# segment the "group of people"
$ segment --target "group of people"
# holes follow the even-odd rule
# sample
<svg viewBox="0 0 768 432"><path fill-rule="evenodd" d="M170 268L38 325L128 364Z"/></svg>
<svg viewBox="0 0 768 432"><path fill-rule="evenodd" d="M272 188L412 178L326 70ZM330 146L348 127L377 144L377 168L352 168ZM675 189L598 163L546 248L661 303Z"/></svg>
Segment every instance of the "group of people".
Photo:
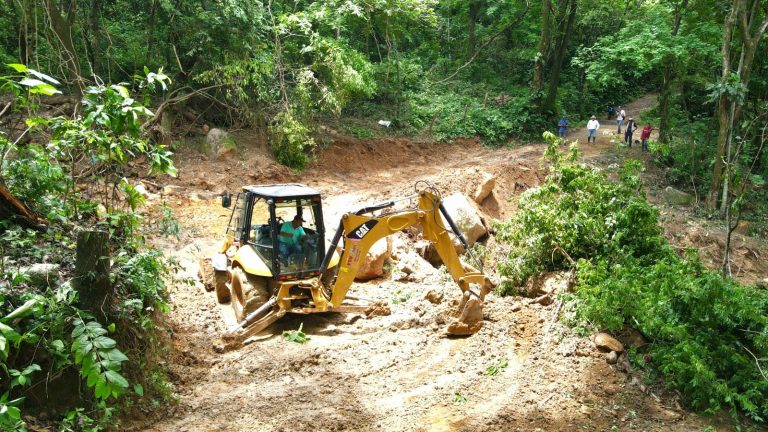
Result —
<svg viewBox="0 0 768 432"><path fill-rule="evenodd" d="M617 134L621 135L625 118L627 121L625 126L624 141L630 149L633 143L633 134L639 127L632 117L627 117L625 110L620 106L615 111L613 106L609 106L607 111L609 121L616 113ZM597 131L600 126L596 116L592 115L587 124L588 135L586 141L596 143ZM657 129L648 124L642 129L640 137L643 151L648 151L648 143L652 131ZM558 123L558 137L564 139L567 134L567 129L570 124L566 116L563 116Z"/></svg>

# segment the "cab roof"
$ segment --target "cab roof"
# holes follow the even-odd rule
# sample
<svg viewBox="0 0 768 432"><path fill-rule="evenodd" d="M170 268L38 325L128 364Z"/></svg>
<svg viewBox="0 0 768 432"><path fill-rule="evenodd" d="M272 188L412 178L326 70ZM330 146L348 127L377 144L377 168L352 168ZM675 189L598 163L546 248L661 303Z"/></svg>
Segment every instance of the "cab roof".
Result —
<svg viewBox="0 0 768 432"><path fill-rule="evenodd" d="M299 198L319 196L320 192L312 188L299 184L272 184L268 185L251 185L243 187L243 191L252 193L256 195L268 198Z"/></svg>

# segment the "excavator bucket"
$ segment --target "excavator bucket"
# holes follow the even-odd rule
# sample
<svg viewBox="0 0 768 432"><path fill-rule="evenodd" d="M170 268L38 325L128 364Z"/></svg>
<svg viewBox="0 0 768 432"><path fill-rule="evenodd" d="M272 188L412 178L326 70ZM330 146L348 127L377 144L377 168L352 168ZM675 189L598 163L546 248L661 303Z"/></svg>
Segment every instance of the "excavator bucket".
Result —
<svg viewBox="0 0 768 432"><path fill-rule="evenodd" d="M458 336L465 336L474 334L481 329L483 322L483 304L482 300L470 294L470 291L465 291L462 296L459 307L459 315L457 319L449 325L447 330L448 334Z"/></svg>

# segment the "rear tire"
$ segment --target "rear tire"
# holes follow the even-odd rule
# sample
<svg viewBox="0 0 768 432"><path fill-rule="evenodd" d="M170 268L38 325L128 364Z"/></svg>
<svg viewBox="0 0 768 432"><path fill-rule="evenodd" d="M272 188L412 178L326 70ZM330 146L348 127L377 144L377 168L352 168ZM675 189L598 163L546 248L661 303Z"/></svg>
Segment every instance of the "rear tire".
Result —
<svg viewBox="0 0 768 432"><path fill-rule="evenodd" d="M267 287L267 278L255 276L246 273L241 267L235 267L232 271L232 280L230 285L231 291L231 302L236 318L240 322L249 314L268 301L269 297L269 293Z"/></svg>

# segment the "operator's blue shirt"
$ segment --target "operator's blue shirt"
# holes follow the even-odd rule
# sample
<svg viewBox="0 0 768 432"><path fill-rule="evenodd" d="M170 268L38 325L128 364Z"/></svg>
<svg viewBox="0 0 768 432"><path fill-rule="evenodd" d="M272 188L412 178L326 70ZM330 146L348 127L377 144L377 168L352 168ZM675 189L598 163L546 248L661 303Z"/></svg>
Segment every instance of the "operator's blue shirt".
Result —
<svg viewBox="0 0 768 432"><path fill-rule="evenodd" d="M298 243L305 234L302 225L294 229L292 222L289 221L282 224L280 232L279 241L288 245L294 245ZM284 233L292 234L290 238L289 238L282 235Z"/></svg>

